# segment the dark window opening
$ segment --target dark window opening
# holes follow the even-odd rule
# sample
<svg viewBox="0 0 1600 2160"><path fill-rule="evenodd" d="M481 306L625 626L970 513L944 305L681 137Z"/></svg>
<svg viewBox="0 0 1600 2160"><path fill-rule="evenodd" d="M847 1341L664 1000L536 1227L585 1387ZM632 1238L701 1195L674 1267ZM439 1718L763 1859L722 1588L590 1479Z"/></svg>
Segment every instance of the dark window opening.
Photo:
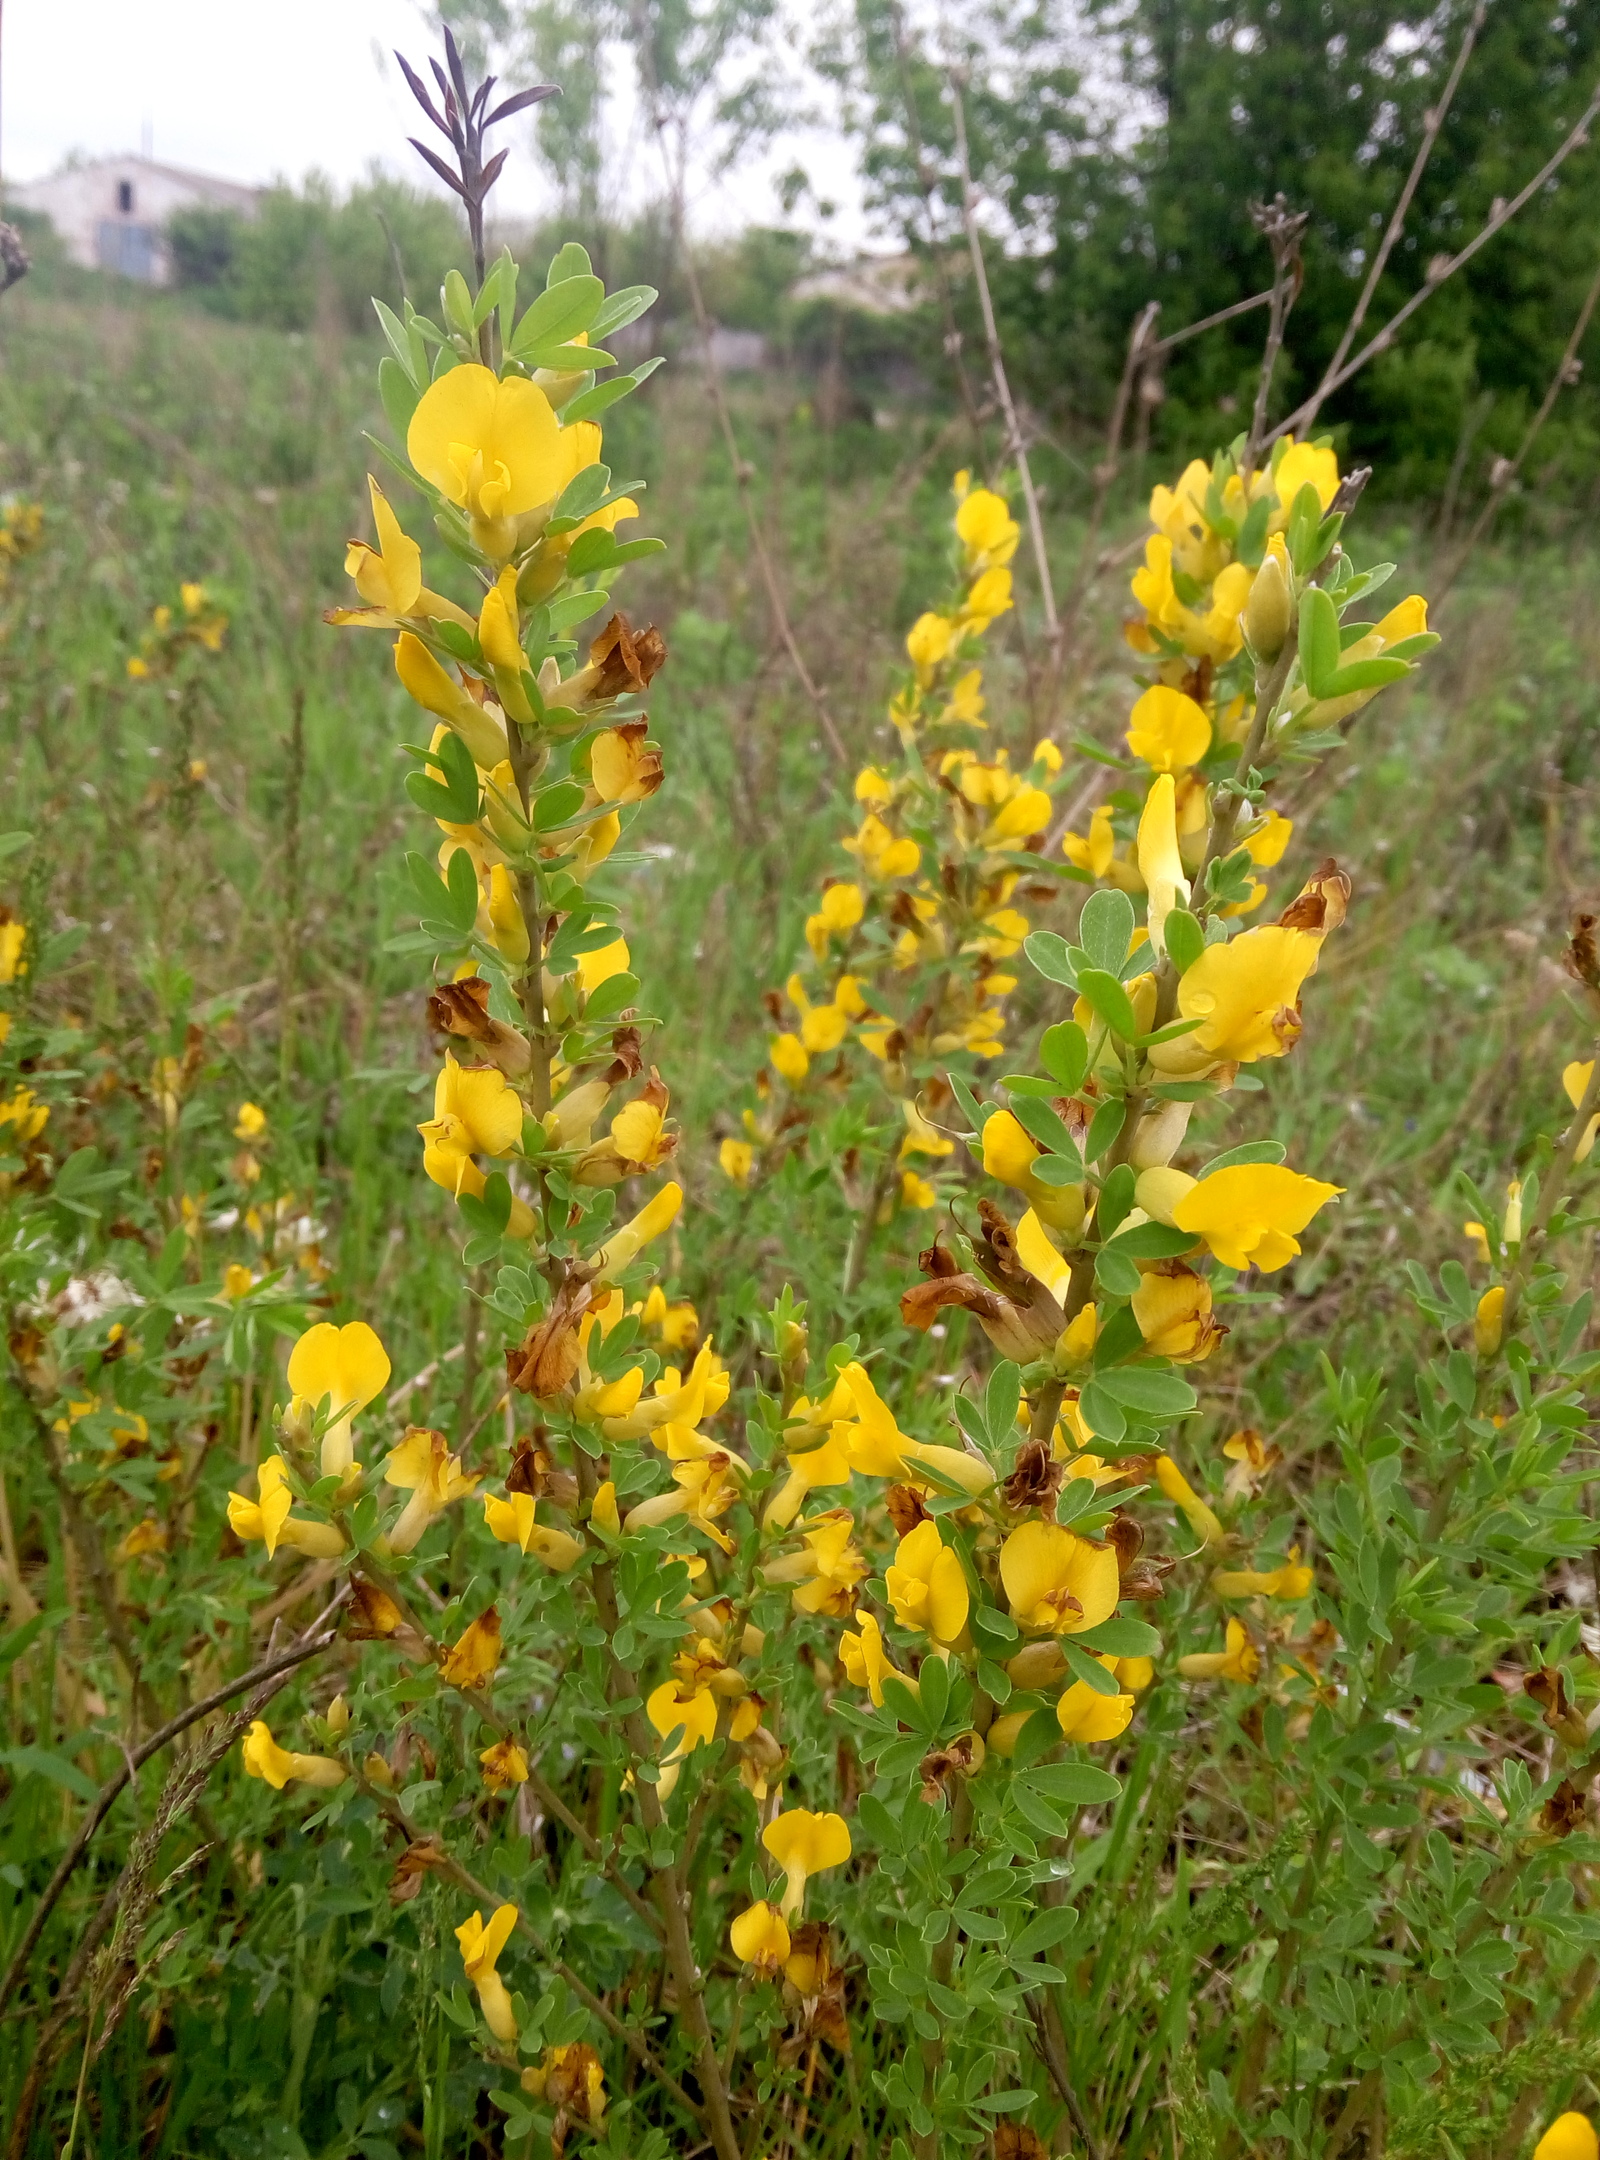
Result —
<svg viewBox="0 0 1600 2160"><path fill-rule="evenodd" d="M134 205L134 192L132 183L126 180L117 182L117 209L124 214L132 213Z"/></svg>

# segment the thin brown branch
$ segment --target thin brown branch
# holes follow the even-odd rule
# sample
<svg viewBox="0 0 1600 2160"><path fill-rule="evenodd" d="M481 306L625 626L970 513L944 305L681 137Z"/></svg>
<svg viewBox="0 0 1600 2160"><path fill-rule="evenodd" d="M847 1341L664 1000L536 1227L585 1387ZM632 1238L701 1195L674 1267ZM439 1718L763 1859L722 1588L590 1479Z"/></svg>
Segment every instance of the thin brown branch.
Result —
<svg viewBox="0 0 1600 2160"><path fill-rule="evenodd" d="M1487 534L1507 494L1553 410L1562 389L1577 383L1580 372L1578 352L1600 299L1600 268L1596 271L1571 334L1545 394L1513 458L1496 460L1490 476L1490 493L1436 592L1435 599L1440 602L1454 585L1471 554Z"/></svg>
<svg viewBox="0 0 1600 2160"><path fill-rule="evenodd" d="M1425 282L1367 345L1320 385L1315 399L1318 405L1394 343L1399 331L1435 291L1478 253L1494 237L1538 194L1575 150L1587 146L1590 128L1600 110L1600 80L1597 84L1581 117L1553 155L1511 200L1497 203L1477 234L1456 254L1430 266ZM1264 447L1304 425L1314 406L1309 400L1281 422L1266 439Z"/></svg>
<svg viewBox="0 0 1600 2160"><path fill-rule="evenodd" d="M1318 386L1303 409L1305 428L1311 428L1364 322L1392 250L1403 233L1414 197L1487 14L1487 0L1480 0L1467 26L1455 61L1438 102L1426 112L1424 131L1415 157L1350 318Z"/></svg>
<svg viewBox="0 0 1600 2160"><path fill-rule="evenodd" d="M948 76L963 202L963 219L983 323L991 375L1005 430L1005 452L1015 462L1023 496L1052 660L1052 674L1059 670L1061 634L1040 511L1025 442L1007 375L977 221L963 100L958 72L952 68Z"/></svg>

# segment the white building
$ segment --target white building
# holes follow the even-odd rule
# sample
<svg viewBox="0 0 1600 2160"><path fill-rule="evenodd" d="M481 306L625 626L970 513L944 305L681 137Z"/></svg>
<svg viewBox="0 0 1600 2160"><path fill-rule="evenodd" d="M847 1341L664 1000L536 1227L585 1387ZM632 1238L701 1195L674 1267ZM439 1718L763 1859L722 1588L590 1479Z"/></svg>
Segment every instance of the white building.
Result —
<svg viewBox="0 0 1600 2160"><path fill-rule="evenodd" d="M231 210L247 218L255 214L260 190L131 156L73 164L44 180L7 187L9 203L48 216L74 262L160 286L171 281L171 262L165 234L166 221L176 211L202 207Z"/></svg>

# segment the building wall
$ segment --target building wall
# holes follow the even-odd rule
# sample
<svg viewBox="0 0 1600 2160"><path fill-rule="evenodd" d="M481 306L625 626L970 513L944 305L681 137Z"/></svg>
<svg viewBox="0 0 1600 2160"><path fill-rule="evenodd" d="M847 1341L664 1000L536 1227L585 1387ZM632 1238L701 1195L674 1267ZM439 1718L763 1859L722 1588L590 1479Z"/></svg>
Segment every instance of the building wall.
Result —
<svg viewBox="0 0 1600 2160"><path fill-rule="evenodd" d="M231 209L246 217L254 214L259 191L130 156L101 160L63 171L41 181L10 187L7 195L16 205L48 216L74 261L87 268L101 268L157 285L171 282L171 263L165 237L166 220L176 211L201 206Z"/></svg>

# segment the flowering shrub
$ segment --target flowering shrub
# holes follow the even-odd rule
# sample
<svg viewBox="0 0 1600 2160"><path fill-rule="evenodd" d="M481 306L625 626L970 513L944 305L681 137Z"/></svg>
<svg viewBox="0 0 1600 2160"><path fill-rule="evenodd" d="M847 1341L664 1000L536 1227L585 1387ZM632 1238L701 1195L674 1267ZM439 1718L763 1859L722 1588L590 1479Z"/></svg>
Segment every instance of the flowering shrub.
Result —
<svg viewBox="0 0 1600 2160"><path fill-rule="evenodd" d="M1410 1401L1333 1368L1280 1432L1241 1422L1239 1360L1344 1199L1301 1136L1238 1139L1227 1127L1315 1021L1318 971L1360 897L1333 860L1286 877L1290 784L1435 646L1420 597L1363 620L1388 566L1359 569L1345 537L1362 485L1317 441L1241 471L1242 442L1156 491L1126 639L1137 678L1111 792L1057 841L1064 755L1049 738L1012 763L984 703L984 640L1012 606L1017 527L1002 492L957 479L951 592L911 626L879 753L855 778L844 862L815 898L750 1101L716 1150L722 1203L835 1181L854 1221L838 1263L854 1332L820 1340L786 1288L751 1341L671 1291L691 1162L663 1074L691 1015L649 1016L626 907L636 834L673 763L647 709L668 642L614 608L613 580L663 541L633 536L643 492L606 463L605 415L648 378L604 349L655 295L607 291L573 242L530 298L511 254L384 324L382 472L332 627L378 633L409 705L410 921L392 938L431 1034L407 1235L456 1250L489 1395L468 1384L454 1433L409 1421L381 1297L350 1315L316 1221L321 1204L174 977L137 1067L35 1008L38 982L72 953L19 891L0 925L0 1135L9 1404L61 1510L61 1567L88 1581L130 1705L127 1772L79 1767L108 1710L69 1655L38 1657L76 1602L38 1609L0 1489L10 1665L31 1673L61 1742L47 1775L94 1816L12 1934L9 1999L91 1834L160 1735L193 1732L20 2085L22 2138L86 1986L85 2064L142 1982L173 1997L224 1961L158 1911L157 1853L231 1760L230 1897L247 1913L287 1824L324 1855L384 2029L425 2033L417 2127L349 2070L334 2150L390 2160L401 2120L436 2155L479 2126L514 2151L945 2154L1520 2151L1546 2122L1538 2160L1596 2160L1579 2081L1593 2073L1591 1648L1583 1634L1589 1305L1557 1263L1600 1128L1600 1056L1565 1065L1571 1123L1500 1200L1469 1190L1465 1256L1410 1281L1433 1350ZM198 584L153 619L128 672L190 684L228 625ZM1594 922L1581 917L1566 963L1589 1032L1600 1019ZM229 1630L262 1653L226 1685ZM272 1618L320 1607L286 1646ZM307 1666L305 1708L272 1704Z"/></svg>

